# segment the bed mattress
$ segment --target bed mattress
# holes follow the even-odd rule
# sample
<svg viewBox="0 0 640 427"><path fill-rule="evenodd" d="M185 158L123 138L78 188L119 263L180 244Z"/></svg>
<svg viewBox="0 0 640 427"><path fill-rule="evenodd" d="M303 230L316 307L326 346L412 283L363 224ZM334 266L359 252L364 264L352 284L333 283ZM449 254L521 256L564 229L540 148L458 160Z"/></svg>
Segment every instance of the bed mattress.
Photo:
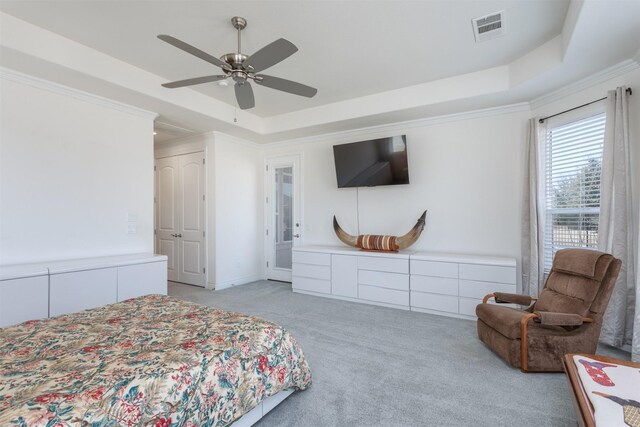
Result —
<svg viewBox="0 0 640 427"><path fill-rule="evenodd" d="M94 309L39 321L30 321L0 330L0 425L43 426L89 425L96 426L144 425L165 426L222 426L230 424L268 397L288 388L305 389L311 384L311 374L306 360L296 340L279 325L259 318L212 308L160 295L149 295Z"/></svg>

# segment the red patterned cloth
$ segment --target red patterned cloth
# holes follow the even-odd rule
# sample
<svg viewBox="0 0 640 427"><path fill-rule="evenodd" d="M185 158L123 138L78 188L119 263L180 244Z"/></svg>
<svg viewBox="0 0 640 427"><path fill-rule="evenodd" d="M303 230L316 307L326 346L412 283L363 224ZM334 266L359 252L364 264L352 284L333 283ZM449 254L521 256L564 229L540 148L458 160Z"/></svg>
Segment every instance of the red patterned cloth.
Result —
<svg viewBox="0 0 640 427"><path fill-rule="evenodd" d="M399 247L396 242L396 236L380 235L360 235L357 239L356 246L364 250L383 251L398 251Z"/></svg>
<svg viewBox="0 0 640 427"><path fill-rule="evenodd" d="M67 427L84 425L101 426L228 426L268 397L288 388L305 389L311 382L311 372L297 341L281 326L259 318L221 310L160 295L149 295L93 309L38 321L32 321L0 329L0 426L44 426Z"/></svg>

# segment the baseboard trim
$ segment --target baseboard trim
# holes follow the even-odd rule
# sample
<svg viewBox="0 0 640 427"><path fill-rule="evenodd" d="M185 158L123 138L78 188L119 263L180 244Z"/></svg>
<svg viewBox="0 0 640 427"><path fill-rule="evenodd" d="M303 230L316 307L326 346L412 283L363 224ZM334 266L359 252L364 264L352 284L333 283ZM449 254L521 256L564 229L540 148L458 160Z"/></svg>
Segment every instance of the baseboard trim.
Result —
<svg viewBox="0 0 640 427"><path fill-rule="evenodd" d="M213 285L213 289L217 290L221 290L243 285L264 279L261 275L251 275L249 276L244 276L224 281L217 282L212 284Z"/></svg>
<svg viewBox="0 0 640 427"><path fill-rule="evenodd" d="M447 312L429 309L425 309L416 307L411 307L411 311L428 314L438 315L438 316L455 318L460 319L472 321L476 321L478 319L474 316L472 316L456 313Z"/></svg>
<svg viewBox="0 0 640 427"><path fill-rule="evenodd" d="M334 295L317 292L309 291L293 288L293 292L312 296L316 296L320 297L363 304L380 306L384 307L404 310L409 311L411 307L400 305L392 304L361 299Z"/></svg>
<svg viewBox="0 0 640 427"><path fill-rule="evenodd" d="M346 297L328 294L292 288L293 292L313 296L357 303L371 305L373 305L422 313L454 318L472 321L478 320L475 316L471 316L462 314L419 308L385 303L349 297Z"/></svg>

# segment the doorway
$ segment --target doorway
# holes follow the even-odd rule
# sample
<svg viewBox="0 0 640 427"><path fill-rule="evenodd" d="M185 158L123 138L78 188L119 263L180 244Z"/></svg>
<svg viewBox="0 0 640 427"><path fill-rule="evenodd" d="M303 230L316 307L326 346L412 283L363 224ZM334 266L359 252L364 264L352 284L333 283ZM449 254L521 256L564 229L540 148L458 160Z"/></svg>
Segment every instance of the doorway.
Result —
<svg viewBox="0 0 640 427"><path fill-rule="evenodd" d="M156 159L156 252L168 256L168 280L204 287L206 282L205 192L204 152L192 153Z"/></svg>
<svg viewBox="0 0 640 427"><path fill-rule="evenodd" d="M300 155L290 155L288 156L267 158L265 167L266 175L265 186L266 200L266 236L265 243L266 267L267 279L291 282L292 248L300 243L302 235L301 212Z"/></svg>

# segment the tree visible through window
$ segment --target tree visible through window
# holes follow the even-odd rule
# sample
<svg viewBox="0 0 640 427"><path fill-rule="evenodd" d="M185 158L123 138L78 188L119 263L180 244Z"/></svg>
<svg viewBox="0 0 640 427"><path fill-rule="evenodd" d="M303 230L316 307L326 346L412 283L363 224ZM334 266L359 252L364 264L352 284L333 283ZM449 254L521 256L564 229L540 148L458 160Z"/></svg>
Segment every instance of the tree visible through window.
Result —
<svg viewBox="0 0 640 427"><path fill-rule="evenodd" d="M555 252L560 249L574 247L596 248L598 241L598 226L600 207L600 183L605 121L605 113L600 113L586 118L556 126L549 124L546 134L546 222L545 245L545 270L549 272Z"/></svg>

